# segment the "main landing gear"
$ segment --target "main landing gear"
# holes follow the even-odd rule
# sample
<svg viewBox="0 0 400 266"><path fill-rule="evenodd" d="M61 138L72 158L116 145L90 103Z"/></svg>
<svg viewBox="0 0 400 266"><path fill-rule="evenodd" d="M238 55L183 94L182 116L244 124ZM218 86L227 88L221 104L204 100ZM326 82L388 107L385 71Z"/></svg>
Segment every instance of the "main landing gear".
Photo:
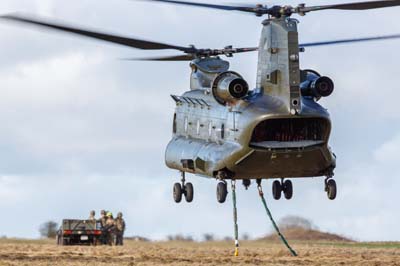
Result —
<svg viewBox="0 0 400 266"><path fill-rule="evenodd" d="M289 180L280 179L282 180L280 181L276 180L273 182L272 189L273 198L278 201L281 197L283 191L284 197L288 200L290 200L292 198L293 194L293 186L291 181Z"/></svg>
<svg viewBox="0 0 400 266"><path fill-rule="evenodd" d="M325 190L327 194L328 198L328 199L333 200L336 198L337 194L337 187L336 183L334 179L332 179L332 176L328 176L325 180Z"/></svg>
<svg viewBox="0 0 400 266"><path fill-rule="evenodd" d="M216 197L217 195L217 200L219 203L223 203L226 201L227 193L228 195L227 183L225 180L234 178L233 177L233 174L228 171L219 171L217 174L216 178L220 180L221 181L217 184Z"/></svg>
<svg viewBox="0 0 400 266"><path fill-rule="evenodd" d="M187 202L189 202L189 203L193 201L194 193L194 191L192 183L186 183L185 176L185 172L182 172L182 176L181 183L175 183L173 187L173 196L174 200L176 203L180 203L182 199L182 195L184 195Z"/></svg>
<svg viewBox="0 0 400 266"><path fill-rule="evenodd" d="M227 193L228 195L227 185L226 181L222 181L218 183L217 188L216 194L217 196L217 201L220 203L224 203L226 201Z"/></svg>

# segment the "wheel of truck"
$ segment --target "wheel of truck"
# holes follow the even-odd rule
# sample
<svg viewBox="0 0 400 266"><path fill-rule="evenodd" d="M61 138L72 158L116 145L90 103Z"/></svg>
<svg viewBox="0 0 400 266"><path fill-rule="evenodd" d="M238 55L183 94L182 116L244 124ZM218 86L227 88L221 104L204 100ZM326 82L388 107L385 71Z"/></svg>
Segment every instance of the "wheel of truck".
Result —
<svg viewBox="0 0 400 266"><path fill-rule="evenodd" d="M61 239L62 241L62 245L64 246L69 245L69 240L62 237Z"/></svg>

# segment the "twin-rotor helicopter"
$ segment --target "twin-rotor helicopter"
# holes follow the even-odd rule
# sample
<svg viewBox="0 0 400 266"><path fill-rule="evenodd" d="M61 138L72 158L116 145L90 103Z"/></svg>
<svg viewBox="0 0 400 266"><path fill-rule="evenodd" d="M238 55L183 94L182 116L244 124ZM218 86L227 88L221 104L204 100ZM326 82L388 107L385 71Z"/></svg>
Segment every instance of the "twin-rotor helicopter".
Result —
<svg viewBox="0 0 400 266"><path fill-rule="evenodd" d="M177 106L173 118L173 136L166 149L165 160L168 167L178 170L182 173L182 181L173 185L173 198L179 203L184 195L186 201L191 202L194 194L193 185L186 181L185 172L217 179L217 200L221 203L225 202L227 194L227 180L241 180L247 189L253 178L259 185L262 179L276 179L272 186L272 195L277 201L283 194L286 199L291 199L293 195L293 186L290 178L325 177L325 190L329 199L335 199L337 192L336 182L333 178L336 165L336 156L328 145L331 129L331 122L329 114L318 102L321 97L328 97L334 90L334 84L332 80L311 69L299 69L299 53L308 47L400 38L400 35L383 36L299 44L297 26L298 20L291 17L295 14L304 15L310 12L326 10L363 10L399 6L400 0L393 0L312 6L301 4L296 7L288 6L245 5L241 6L211 4L165 0L146 0L150 2L158 2L251 13L257 16L268 16L263 22L259 47L240 48L226 47L222 49L199 49L193 46L179 46L104 33L58 23L32 16L17 14L7 15L0 17L9 21L30 24L144 50L156 50L171 49L181 51L181 55L139 59L157 61L190 61L191 74L190 81L190 89L181 95L171 95ZM258 64L256 86L252 91L240 74L229 69L229 62L222 60L221 56L231 57L235 54L258 51Z"/></svg>

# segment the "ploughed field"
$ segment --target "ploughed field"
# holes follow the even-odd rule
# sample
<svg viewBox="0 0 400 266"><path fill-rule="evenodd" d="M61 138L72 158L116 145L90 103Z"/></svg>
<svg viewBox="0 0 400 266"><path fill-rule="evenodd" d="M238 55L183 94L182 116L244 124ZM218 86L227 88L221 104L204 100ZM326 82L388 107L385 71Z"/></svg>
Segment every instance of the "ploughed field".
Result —
<svg viewBox="0 0 400 266"><path fill-rule="evenodd" d="M326 242L293 242L293 246L300 255L293 258L279 242L261 241L254 241L242 242L239 257L233 257L233 244L229 242L210 242L206 243L184 242L144 242L126 241L126 245L122 247L96 246L56 246L53 241L41 240L18 240L2 239L0 243L0 265L96 265L214 265L396 265L400 265L400 243L370 243Z"/></svg>

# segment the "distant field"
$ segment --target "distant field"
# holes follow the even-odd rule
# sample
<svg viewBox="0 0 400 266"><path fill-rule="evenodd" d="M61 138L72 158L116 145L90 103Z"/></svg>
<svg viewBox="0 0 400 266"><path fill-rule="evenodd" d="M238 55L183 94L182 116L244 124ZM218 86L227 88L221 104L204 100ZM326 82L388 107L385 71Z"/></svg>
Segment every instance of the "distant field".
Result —
<svg viewBox="0 0 400 266"><path fill-rule="evenodd" d="M53 241L41 240L11 240L5 239L0 241L0 265L63 265L68 266L80 265L169 265L230 265L375 265L400 265L400 243L343 243L337 242L333 243L321 242L293 242L293 246L300 255L293 258L279 242L253 241L241 242L240 257L233 257L233 250L232 243L224 242L199 243L173 242L141 242L127 241L125 247L108 247L104 246L92 247L81 246L69 247L60 247L55 245Z"/></svg>

